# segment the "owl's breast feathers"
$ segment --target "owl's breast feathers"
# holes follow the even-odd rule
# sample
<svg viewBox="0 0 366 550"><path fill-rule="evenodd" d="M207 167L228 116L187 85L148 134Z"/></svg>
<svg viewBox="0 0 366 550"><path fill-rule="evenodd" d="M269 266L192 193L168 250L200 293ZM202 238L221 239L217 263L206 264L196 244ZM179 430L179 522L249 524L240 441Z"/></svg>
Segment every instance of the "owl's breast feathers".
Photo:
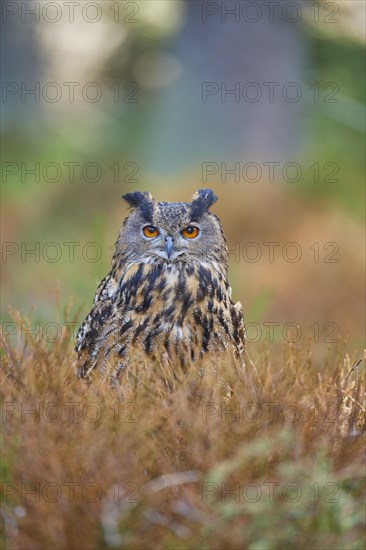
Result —
<svg viewBox="0 0 366 550"><path fill-rule="evenodd" d="M142 350L149 357L159 357L159 353L167 353L170 359L178 359L182 365L201 356L207 351L223 351L228 350L240 357L244 346L244 324L241 303L234 304L230 297L230 288L225 274L219 264L215 265L195 262L189 263L182 262L170 263L158 262L130 264L122 273L116 267L98 286L93 308L79 330L76 349L80 358L79 377L87 377L94 368L99 368L102 379L106 374L116 376L125 368L135 349Z"/></svg>

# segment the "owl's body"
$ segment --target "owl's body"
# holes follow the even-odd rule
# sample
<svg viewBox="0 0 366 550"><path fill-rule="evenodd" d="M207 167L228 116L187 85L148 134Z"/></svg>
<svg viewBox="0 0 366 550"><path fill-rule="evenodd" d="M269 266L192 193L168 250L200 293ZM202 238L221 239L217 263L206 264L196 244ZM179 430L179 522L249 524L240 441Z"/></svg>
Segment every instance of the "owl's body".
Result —
<svg viewBox="0 0 366 550"><path fill-rule="evenodd" d="M118 379L122 382L123 376L135 354L143 354L147 361L166 359L183 367L194 362L208 351L232 353L240 359L244 346L244 326L241 304L232 302L227 277L228 255L226 242L218 218L207 210L216 199L211 190L199 190L190 203L158 203L147 193L131 193L124 197L134 209L125 221L118 237L111 271L98 286L92 309L79 330L76 349L80 360L79 376L85 378L98 371L100 378L112 382Z"/></svg>

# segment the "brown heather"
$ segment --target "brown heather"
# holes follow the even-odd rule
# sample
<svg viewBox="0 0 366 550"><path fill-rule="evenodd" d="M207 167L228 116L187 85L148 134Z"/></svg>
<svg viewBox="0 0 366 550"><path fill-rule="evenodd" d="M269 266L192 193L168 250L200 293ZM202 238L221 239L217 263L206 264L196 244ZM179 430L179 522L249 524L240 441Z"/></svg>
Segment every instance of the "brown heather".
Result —
<svg viewBox="0 0 366 550"><path fill-rule="evenodd" d="M311 348L303 349L294 345L252 346L245 370L239 371L232 362L216 356L207 357L204 364L192 366L187 376L173 376L174 365L135 365L120 394L97 383L88 386L75 377L76 360L69 334L65 328L61 340L52 345L29 338L14 345L4 340L2 356L2 507L3 545L5 549L50 550L85 550L115 548L142 549L312 549L360 549L365 547L364 485L365 453L364 365L357 355L349 356L345 344L324 351L324 360L313 362ZM20 325L23 320L15 311L14 318Z"/></svg>

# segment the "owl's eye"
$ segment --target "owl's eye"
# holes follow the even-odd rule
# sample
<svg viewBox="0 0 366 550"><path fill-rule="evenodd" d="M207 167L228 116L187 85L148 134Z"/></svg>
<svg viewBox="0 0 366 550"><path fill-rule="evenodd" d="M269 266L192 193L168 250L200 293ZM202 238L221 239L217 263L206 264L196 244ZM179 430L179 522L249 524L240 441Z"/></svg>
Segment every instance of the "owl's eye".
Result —
<svg viewBox="0 0 366 550"><path fill-rule="evenodd" d="M159 230L154 226L145 226L143 229L143 233L146 237L151 238L157 237L159 234Z"/></svg>
<svg viewBox="0 0 366 550"><path fill-rule="evenodd" d="M182 236L189 239L193 239L193 238L197 237L198 233L199 233L199 229L195 226L189 225L191 226L188 226L181 231Z"/></svg>

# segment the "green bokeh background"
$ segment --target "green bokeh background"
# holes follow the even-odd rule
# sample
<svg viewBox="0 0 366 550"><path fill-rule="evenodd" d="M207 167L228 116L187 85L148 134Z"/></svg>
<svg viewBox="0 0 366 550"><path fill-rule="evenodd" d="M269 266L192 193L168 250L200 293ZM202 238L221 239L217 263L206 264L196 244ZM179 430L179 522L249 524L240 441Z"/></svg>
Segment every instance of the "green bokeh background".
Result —
<svg viewBox="0 0 366 550"><path fill-rule="evenodd" d="M9 323L8 304L31 316L33 327L54 321L58 287L62 306L71 302L81 321L90 308L97 283L109 270L114 241L127 209L120 196L130 190L148 190L160 200L189 200L196 188L211 186L220 198L214 210L221 218L228 239L230 254L230 277L234 298L242 300L247 322L280 324L275 337L280 340L283 325L290 322L302 327L302 341L306 342L314 323L320 323L320 346L327 345L325 323L336 323L339 338L348 338L355 349L361 349L364 330L363 310L365 137L364 116L365 85L364 70L364 37L360 31L364 17L363 2L338 2L337 21L334 25L323 23L326 7L320 2L321 22L315 23L308 10L292 30L296 39L286 47L300 50L302 86L311 99L310 87L318 81L321 101L302 103L300 112L291 115L291 126L296 125L296 143L289 156L265 156L266 160L299 163L303 168L302 178L296 183L285 182L278 173L275 182L269 183L264 175L259 182L222 182L219 174L202 183L202 162L221 160L217 152L177 163L180 153L175 137L182 131L182 141L189 143L196 133L203 137L211 131L198 123L185 104L176 107L174 121L170 122L164 109L179 82L196 95L198 109L204 109L197 84L205 79L202 61L202 77L191 80L179 52L189 49L189 34L198 32L189 16L190 2L134 2L138 9L137 23L131 24L121 21L112 29L122 37L104 48L109 36L107 31L98 44L95 37L113 16L108 2L102 3L103 17L100 22L75 28L66 23L69 34L63 35L57 26L16 22L18 30L28 28L32 43L18 67L9 36L3 37L10 73L5 70L4 80L15 82L67 82L80 75L80 82L99 82L106 94L100 102L22 102L19 94L2 103L3 116L2 233L3 247L2 322ZM38 162L42 167L47 163L97 163L103 170L98 182L85 181L78 166L74 182L69 181L66 169L58 181L35 181L31 175L22 181L21 162L30 167ZM280 242L278 250L291 241L299 243L303 256L298 263L285 262L279 252L270 263L263 242ZM131 82L138 82L138 103L114 102L111 87L118 85L123 94L129 91L122 87ZM236 260L235 250L250 242L258 243L264 255L258 262ZM161 128L156 123L156 113L165 120L171 136L170 150L159 142ZM87 261L81 252L92 241L103 252L97 262ZM225 33L250 32L253 26L228 20ZM224 152L221 159L233 163L241 160L237 155L232 158L217 126L217 142ZM80 31L84 45L72 62L68 41L76 40ZM324 85L329 82L337 84L336 103L326 103ZM323 262L330 250L322 247L330 241L338 246L337 263ZM339 170L334 183L323 180L331 171L323 167L334 162ZM254 50L234 52L233 67L243 56L266 55ZM216 102L216 109L235 119L234 106ZM134 183L123 181L132 168L126 163L135 163L138 168ZM111 167L117 161L121 168L120 182L114 182ZM79 243L72 262L64 243ZM315 181L310 168L316 162L320 165L320 181ZM320 247L320 262L315 262L312 247L316 241ZM40 246L39 262L33 254L23 255L22 250L31 250ZM247 158L243 149L243 162L264 160L260 156ZM189 133L183 122L189 117L194 131ZM15 163L16 174L8 176L9 163ZM59 261L50 261L57 249L62 251ZM169 79L174 77L178 65L180 73L173 86ZM158 84L160 70L167 83ZM149 60L151 52L156 54L158 62ZM126 2L120 2L121 9L126 11ZM210 33L210 27L203 27L202 32Z"/></svg>

